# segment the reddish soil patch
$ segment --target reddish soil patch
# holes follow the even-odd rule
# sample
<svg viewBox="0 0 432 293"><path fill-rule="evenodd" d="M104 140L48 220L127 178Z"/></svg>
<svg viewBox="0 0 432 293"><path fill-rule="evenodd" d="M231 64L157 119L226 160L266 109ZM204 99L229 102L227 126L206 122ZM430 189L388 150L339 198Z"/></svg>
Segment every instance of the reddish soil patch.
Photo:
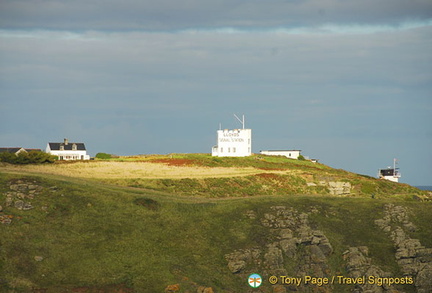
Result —
<svg viewBox="0 0 432 293"><path fill-rule="evenodd" d="M172 166L188 166L195 165L195 164L194 160L188 159L181 159L167 158L165 159L157 159L151 160L151 162L156 163L163 163Z"/></svg>
<svg viewBox="0 0 432 293"><path fill-rule="evenodd" d="M280 179L280 176L276 174L272 173L259 173L261 174L256 174L256 176L267 179Z"/></svg>

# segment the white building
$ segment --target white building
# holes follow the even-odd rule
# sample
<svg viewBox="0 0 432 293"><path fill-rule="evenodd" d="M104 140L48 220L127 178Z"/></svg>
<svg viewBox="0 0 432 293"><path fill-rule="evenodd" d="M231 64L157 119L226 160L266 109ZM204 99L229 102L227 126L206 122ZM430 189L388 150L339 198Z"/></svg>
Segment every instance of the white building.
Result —
<svg viewBox="0 0 432 293"><path fill-rule="evenodd" d="M401 177L401 174L399 170L396 166L398 160L396 159L394 159L393 169L392 167L387 167L387 169L379 169L378 174L378 178L388 180L394 182L399 182L399 178Z"/></svg>
<svg viewBox="0 0 432 293"><path fill-rule="evenodd" d="M284 156L288 158L294 159L298 159L298 158L301 154L301 150L269 150L265 151L260 151L260 154L266 155L277 156Z"/></svg>
<svg viewBox="0 0 432 293"><path fill-rule="evenodd" d="M59 160L89 160L90 156L86 154L86 149L84 143L71 143L65 138L63 143L55 143L51 142L47 144L46 152L52 155L58 156Z"/></svg>
<svg viewBox="0 0 432 293"><path fill-rule="evenodd" d="M227 129L223 130L217 130L217 145L212 148L212 156L227 157L242 157L249 156L253 153L251 152L252 144L251 129L238 129L230 130Z"/></svg>
<svg viewBox="0 0 432 293"><path fill-rule="evenodd" d="M241 157L250 156L252 153L252 136L251 138L252 130L250 129L245 129L245 123L244 114L241 121L234 113L235 118L242 124L242 129L238 129L230 130L227 129L223 130L221 129L217 131L217 145L212 147L212 156L225 157Z"/></svg>

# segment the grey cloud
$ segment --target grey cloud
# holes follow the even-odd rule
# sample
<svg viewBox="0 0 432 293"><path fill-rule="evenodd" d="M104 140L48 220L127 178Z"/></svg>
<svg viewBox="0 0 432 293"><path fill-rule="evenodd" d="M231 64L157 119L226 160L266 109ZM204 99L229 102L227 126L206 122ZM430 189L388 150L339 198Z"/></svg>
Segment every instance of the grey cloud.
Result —
<svg viewBox="0 0 432 293"><path fill-rule="evenodd" d="M0 4L0 27L11 29L30 29L34 28L72 30L178 30L194 28L205 28L212 29L224 27L230 27L248 29L256 29L274 27L299 27L318 26L329 23L342 24L354 24L399 25L404 22L411 21L423 21L432 18L432 2L428 0L410 1L401 0L359 1L317 0L295 1L276 0L268 1L244 1L240 0L228 1L204 1L194 0L172 1L167 0L155 1L137 1L133 0L117 1L84 0L74 1L30 0L2 0Z"/></svg>
<svg viewBox="0 0 432 293"><path fill-rule="evenodd" d="M354 171L361 165L377 169L377 159L406 152L400 159L408 164L412 159L429 155L431 140L423 135L431 130L432 31L430 26L389 32L357 34L332 34L268 32L224 33L202 30L176 33L158 32L108 32L87 30L83 32L26 30L22 31L0 30L0 145L24 145L42 147L46 141L70 137L85 141L93 154L99 151L123 154L185 152L208 152L215 141L214 133L220 121L227 128L237 127L232 113L247 114L247 123L254 131L254 151L269 148L303 148L306 154ZM418 172L431 175L426 163L406 169L404 180L418 180ZM361 142L373 151L365 153ZM351 151L354 147L358 152L356 156Z"/></svg>

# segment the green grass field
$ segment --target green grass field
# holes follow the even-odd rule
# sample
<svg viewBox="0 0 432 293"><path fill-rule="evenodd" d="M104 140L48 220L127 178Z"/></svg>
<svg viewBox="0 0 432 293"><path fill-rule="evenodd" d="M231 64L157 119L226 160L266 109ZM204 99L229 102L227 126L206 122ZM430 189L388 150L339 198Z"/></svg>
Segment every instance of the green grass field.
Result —
<svg viewBox="0 0 432 293"><path fill-rule="evenodd" d="M366 177L359 178L347 173L346 180L370 180L382 189L382 198L358 197L332 197L323 194L301 195L284 195L282 191L269 196L253 192L249 195L234 190L231 179L212 178L214 186L225 184L232 186L222 191L220 196L205 191L195 192L198 188L193 181L183 187L170 179L176 190L157 187L160 182L153 182L154 186L123 184L114 185L115 181L67 177L35 172L29 174L21 170L10 171L3 167L0 171L0 204L4 208L0 215L11 217L11 224L0 224L0 292L163 292L168 285L180 284L180 292L196 292L199 286L212 287L215 292L250 292L245 280L229 271L224 256L236 250L260 246L271 235L260 226L259 218L273 206L285 205L310 214L309 220L314 228L324 231L334 247L334 252L329 258L329 264L332 274L344 272L341 255L350 246L368 245L373 262L395 275L400 274L394 258L394 248L387 236L374 226L374 220L382 216L382 208L385 203L392 202L409 208L413 220L419 229L413 235L428 247L432 247L432 223L431 203L415 200L416 190L403 186L397 191L409 191L399 196L389 196L394 188L392 184L378 183ZM34 209L22 210L4 204L11 185L21 180L43 187L30 201ZM343 171L299 161L296 168L306 167L308 173L319 174L309 170L316 168L334 176L342 176ZM269 168L268 163L278 169L289 168L269 157L267 163L257 160L258 168ZM238 190L253 180L253 176L237 178ZM246 211L254 210L258 216L255 220L245 216ZM214 161L224 167L233 163L229 160ZM346 292L348 287L334 287L334 292ZM262 288L263 292L271 292L271 286L265 283ZM239 160L239 166L251 167ZM265 181L256 181L257 189ZM405 288L406 292L416 292L411 288ZM319 212L309 213L315 207ZM298 191L293 187L292 193Z"/></svg>

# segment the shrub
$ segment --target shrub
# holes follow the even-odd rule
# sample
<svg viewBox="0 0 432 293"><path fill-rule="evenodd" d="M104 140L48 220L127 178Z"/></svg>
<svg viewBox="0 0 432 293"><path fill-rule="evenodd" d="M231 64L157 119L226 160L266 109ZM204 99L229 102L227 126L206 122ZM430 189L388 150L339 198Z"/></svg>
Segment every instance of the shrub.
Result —
<svg viewBox="0 0 432 293"><path fill-rule="evenodd" d="M95 157L99 159L111 159L112 157L112 155L111 154L103 153L97 153Z"/></svg>
<svg viewBox="0 0 432 293"><path fill-rule="evenodd" d="M38 151L31 151L29 152L21 152L16 155L17 154L6 152L0 153L0 161L9 163L14 164L32 164L53 163L56 159L56 157L44 152Z"/></svg>
<svg viewBox="0 0 432 293"><path fill-rule="evenodd" d="M4 153L0 153L0 161L10 163L14 163L16 160L16 155L12 153L6 152L2 152Z"/></svg>

